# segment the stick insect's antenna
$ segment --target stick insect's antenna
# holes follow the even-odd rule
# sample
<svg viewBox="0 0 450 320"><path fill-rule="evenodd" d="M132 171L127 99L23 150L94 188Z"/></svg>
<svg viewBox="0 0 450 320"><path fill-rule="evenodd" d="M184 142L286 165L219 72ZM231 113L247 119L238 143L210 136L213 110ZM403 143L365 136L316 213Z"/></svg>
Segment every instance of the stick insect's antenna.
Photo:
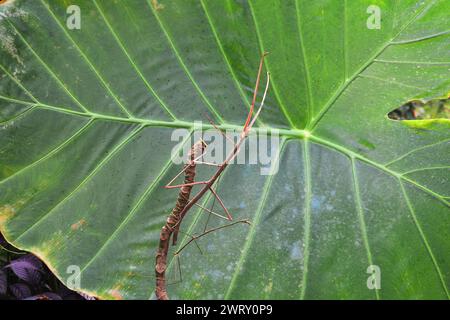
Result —
<svg viewBox="0 0 450 320"><path fill-rule="evenodd" d="M234 145L234 141L223 132L222 131L214 122L205 112L204 115L208 120L213 127L223 136L228 140Z"/></svg>
<svg viewBox="0 0 450 320"><path fill-rule="evenodd" d="M261 111L265 101L266 96L268 91L270 80L270 74L271 73L267 72L267 77L266 86L264 92L263 97L261 101L260 106L255 115L253 119L250 124L249 123L248 129L252 129L251 128L258 117Z"/></svg>
<svg viewBox="0 0 450 320"><path fill-rule="evenodd" d="M270 82L270 74L271 73L267 72L267 78L266 85L263 96L260 106L255 115L251 121L247 126L243 128L243 130L241 134L241 139L237 146L237 150L236 151L228 160L228 162L231 162L236 157L238 152L239 152L240 147L240 143L245 139L259 115L263 107L268 90Z"/></svg>
<svg viewBox="0 0 450 320"><path fill-rule="evenodd" d="M251 118L253 114L254 107L256 100L258 90L259 86L260 78L262 71L264 60L265 56L268 55L268 52L264 52L261 57L259 66L257 78L253 96L251 107L248 116L244 125L244 132L250 122Z"/></svg>

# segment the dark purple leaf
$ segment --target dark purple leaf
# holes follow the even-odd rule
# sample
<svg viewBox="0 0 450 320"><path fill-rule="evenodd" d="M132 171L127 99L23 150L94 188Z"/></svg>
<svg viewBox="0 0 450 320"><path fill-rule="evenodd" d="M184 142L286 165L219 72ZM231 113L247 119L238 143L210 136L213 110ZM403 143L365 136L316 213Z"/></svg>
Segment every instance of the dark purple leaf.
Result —
<svg viewBox="0 0 450 320"><path fill-rule="evenodd" d="M5 266L11 268L16 275L20 279L25 281L33 285L37 285L41 283L42 277L41 271L42 267L42 263L35 257L31 255L26 256L22 257L11 262L9 265Z"/></svg>
<svg viewBox="0 0 450 320"><path fill-rule="evenodd" d="M0 294L5 294L7 290L7 280L6 273L4 271L0 270Z"/></svg>
<svg viewBox="0 0 450 320"><path fill-rule="evenodd" d="M30 288L26 285L21 283L17 283L9 286L9 288L12 294L18 299L24 299L30 296L31 296L31 292Z"/></svg>
<svg viewBox="0 0 450 320"><path fill-rule="evenodd" d="M35 268L40 270L43 269L43 263L35 256L31 254L28 254L23 256L16 260L26 261L34 266Z"/></svg>

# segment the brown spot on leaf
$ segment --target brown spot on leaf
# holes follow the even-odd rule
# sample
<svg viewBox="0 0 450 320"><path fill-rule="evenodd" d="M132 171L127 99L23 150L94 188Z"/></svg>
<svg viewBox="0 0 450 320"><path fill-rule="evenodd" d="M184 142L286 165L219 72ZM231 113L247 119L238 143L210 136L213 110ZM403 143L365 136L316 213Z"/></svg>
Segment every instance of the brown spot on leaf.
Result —
<svg viewBox="0 0 450 320"><path fill-rule="evenodd" d="M121 285L119 285L114 288L108 291L110 292L108 292L114 299L119 300L123 300L123 297L121 293L120 294Z"/></svg>
<svg viewBox="0 0 450 320"><path fill-rule="evenodd" d="M80 220L75 223L71 225L71 230L75 231L80 229L80 228L86 224L86 220L84 219L82 219Z"/></svg>
<svg viewBox="0 0 450 320"><path fill-rule="evenodd" d="M163 8L164 10L164 5L161 4L157 1L159 0L152 0L151 2L154 9L158 11L162 10Z"/></svg>

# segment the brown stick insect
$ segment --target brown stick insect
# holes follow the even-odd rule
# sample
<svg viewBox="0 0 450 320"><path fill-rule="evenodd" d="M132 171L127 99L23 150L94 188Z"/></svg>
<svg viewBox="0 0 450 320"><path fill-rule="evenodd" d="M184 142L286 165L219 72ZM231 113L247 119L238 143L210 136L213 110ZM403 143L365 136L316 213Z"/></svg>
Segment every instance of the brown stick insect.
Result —
<svg viewBox="0 0 450 320"><path fill-rule="evenodd" d="M161 228L159 245L156 255L155 271L156 279L156 288L155 292L157 300L168 300L169 298L167 293L165 273L167 268L167 258L171 236L172 238L172 245L176 245L179 231L180 225L187 212L195 205L208 212L230 221L234 220L226 207L223 201L218 194L214 186L225 169L238 154L241 146L259 115L262 109L268 89L270 80L270 75L267 71L267 82L261 102L257 112L253 114L265 57L268 53L263 53L260 60L258 72L251 105L249 112L238 141L222 163L218 164L204 162L200 161L205 152L207 145L202 139L194 144L189 152L188 161L181 172L174 177L165 187L168 189L180 189L176 204L166 221L165 225ZM203 207L197 203L207 192L211 193L225 212L226 217L219 214L213 211ZM199 238L218 230L241 223L251 224L248 219L243 219L218 227L204 230L202 234L193 237L174 253L177 255L188 245ZM216 166L217 170L208 180L195 182L196 168L197 164ZM191 191L194 185L199 185L203 186L199 192L190 200ZM171 184L184 172L184 183L176 185ZM210 120L213 126L223 135L228 139L228 137Z"/></svg>

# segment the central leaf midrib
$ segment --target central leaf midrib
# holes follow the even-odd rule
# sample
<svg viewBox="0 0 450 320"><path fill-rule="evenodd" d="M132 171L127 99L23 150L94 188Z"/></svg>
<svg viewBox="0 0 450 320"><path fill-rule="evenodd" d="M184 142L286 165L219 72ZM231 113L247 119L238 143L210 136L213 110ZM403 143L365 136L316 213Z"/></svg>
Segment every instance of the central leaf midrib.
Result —
<svg viewBox="0 0 450 320"><path fill-rule="evenodd" d="M282 136L301 139L309 138L316 143L329 147L350 157L354 157L379 169L395 177L400 178L412 184L442 202L448 206L450 204L440 195L411 179L402 175L402 174L388 168L384 165L369 159L345 147L332 142L317 135L313 135L309 131L298 129L287 129L271 127L260 128L259 126L252 129L257 133L261 132L268 133L276 133ZM6 99L13 102L36 106L38 108L46 109L69 114L103 120L125 122L134 124L138 124L144 127L160 127L183 128L190 129L194 127L194 123L186 121L167 121L151 120L139 118L124 118L89 112L81 112L43 104L39 104L28 102L6 97L0 95L0 98ZM237 131L242 130L241 125L225 124L217 125L218 129ZM203 124L202 129L214 129L214 126L210 124Z"/></svg>
<svg viewBox="0 0 450 320"><path fill-rule="evenodd" d="M374 265L373 260L367 229L365 220L365 216L363 210L362 199L359 184L359 180L356 167L355 160L354 158L351 158L351 170L353 183L354 199L356 210L358 216L359 224L361 235L366 253L368 261L368 265L370 266ZM378 289L375 289L375 295L377 300L380 300L380 294Z"/></svg>

